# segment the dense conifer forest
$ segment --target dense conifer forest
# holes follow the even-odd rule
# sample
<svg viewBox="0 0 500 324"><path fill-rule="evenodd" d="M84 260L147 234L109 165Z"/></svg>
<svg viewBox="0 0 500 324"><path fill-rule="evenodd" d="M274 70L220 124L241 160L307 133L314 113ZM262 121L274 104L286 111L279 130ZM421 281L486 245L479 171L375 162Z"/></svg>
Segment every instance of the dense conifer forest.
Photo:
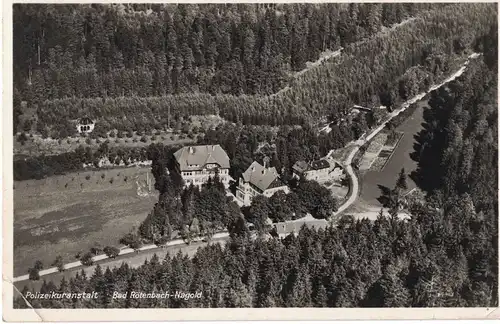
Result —
<svg viewBox="0 0 500 324"><path fill-rule="evenodd" d="M477 40L485 34L496 20L496 8L490 4L354 4L347 4L205 5L117 5L19 5L14 6L14 119L23 113L22 101L37 112L33 130L55 137L63 137L63 128L71 128L70 120L85 115L97 119L104 129L137 130L165 128L169 114L175 118L195 114L218 114L228 120L245 124L306 124L326 115L337 119L353 104L369 105L382 104L390 106L422 89L452 70L462 53L478 46ZM327 59L317 68L294 78L293 73L305 67L305 62L317 60L322 50L334 51L344 47L341 56Z"/></svg>

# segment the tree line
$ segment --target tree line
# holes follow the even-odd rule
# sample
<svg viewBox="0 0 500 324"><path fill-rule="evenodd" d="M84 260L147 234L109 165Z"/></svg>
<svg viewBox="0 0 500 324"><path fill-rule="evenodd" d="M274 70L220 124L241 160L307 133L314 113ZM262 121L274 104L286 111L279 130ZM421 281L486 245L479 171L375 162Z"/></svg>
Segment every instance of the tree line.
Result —
<svg viewBox="0 0 500 324"><path fill-rule="evenodd" d="M165 147L171 147L160 144L151 144L147 147L109 147L107 141L101 144L97 150L93 150L91 147L81 145L73 151L54 155L45 155L30 157L16 159L13 164L14 180L19 181L34 179L42 179L46 177L65 174L71 172L81 171L88 167L93 168L100 168L102 162L107 162L106 166L114 166L129 165L135 162L142 162L153 159L156 155L158 150L162 150ZM178 148L174 146L171 150Z"/></svg>

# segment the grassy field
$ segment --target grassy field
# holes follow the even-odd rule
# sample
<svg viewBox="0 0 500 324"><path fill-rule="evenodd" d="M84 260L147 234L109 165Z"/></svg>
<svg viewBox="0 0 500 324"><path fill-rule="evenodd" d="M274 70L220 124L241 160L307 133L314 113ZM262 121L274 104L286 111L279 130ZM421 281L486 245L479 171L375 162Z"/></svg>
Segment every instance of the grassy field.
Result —
<svg viewBox="0 0 500 324"><path fill-rule="evenodd" d="M14 275L21 275L26 273L36 260L41 260L47 269L57 256L61 255L66 263L76 261L75 254L80 251L87 252L90 248L99 244L103 247L107 245L119 246L118 241L123 235L139 225L157 201L157 194L154 188L154 180L150 174L152 193L143 197L138 195L138 186L145 188L146 177L151 168L127 168L80 172L38 180L14 182Z"/></svg>

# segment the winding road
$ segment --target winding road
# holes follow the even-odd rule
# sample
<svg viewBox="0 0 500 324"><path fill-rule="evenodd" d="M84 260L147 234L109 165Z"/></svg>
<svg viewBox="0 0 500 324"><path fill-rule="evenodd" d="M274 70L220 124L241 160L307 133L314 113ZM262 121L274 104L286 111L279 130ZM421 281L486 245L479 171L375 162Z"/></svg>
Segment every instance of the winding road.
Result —
<svg viewBox="0 0 500 324"><path fill-rule="evenodd" d="M473 53L468 58L461 68L448 78L439 84L433 86L426 92L420 93L402 104L400 108L390 113L387 119L383 123L373 130L363 139L352 142L348 144L354 146L346 159L343 163L348 173L352 180L352 185L351 196L339 207L337 211L333 213L333 217L343 212L355 202L359 194L359 181L352 167L352 161L357 152L359 151L360 147L369 141L383 129L384 129L387 123L402 112L406 110L409 106L423 99L426 95L435 90L452 81L461 75L462 75L471 59L475 59L481 55L478 53ZM334 150L331 150L326 157L330 157Z"/></svg>

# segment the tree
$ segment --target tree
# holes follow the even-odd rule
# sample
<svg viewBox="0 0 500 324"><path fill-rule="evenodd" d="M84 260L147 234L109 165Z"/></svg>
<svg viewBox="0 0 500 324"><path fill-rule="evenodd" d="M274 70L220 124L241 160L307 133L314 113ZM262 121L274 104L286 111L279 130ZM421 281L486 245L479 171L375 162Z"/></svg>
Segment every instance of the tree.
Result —
<svg viewBox="0 0 500 324"><path fill-rule="evenodd" d="M40 279L39 270L40 269L34 268L30 268L28 271L29 275L29 279L35 281Z"/></svg>
<svg viewBox="0 0 500 324"><path fill-rule="evenodd" d="M403 190L405 190L407 189L407 185L406 174L404 168L402 168L399 174L396 184L396 188Z"/></svg>
<svg viewBox="0 0 500 324"><path fill-rule="evenodd" d="M62 256L58 255L55 260L52 264L52 266L58 267L57 268L59 272L63 272L65 270L65 266L64 265Z"/></svg>
<svg viewBox="0 0 500 324"><path fill-rule="evenodd" d="M34 264L34 269L41 270L44 268L43 264L40 260L36 260Z"/></svg>
<svg viewBox="0 0 500 324"><path fill-rule="evenodd" d="M114 258L119 255L120 250L118 248L110 246L106 246L103 250L104 253L110 258Z"/></svg>
<svg viewBox="0 0 500 324"><path fill-rule="evenodd" d="M89 266L93 265L94 261L93 260L94 255L90 252L86 252L80 259L81 263L85 266Z"/></svg>
<svg viewBox="0 0 500 324"><path fill-rule="evenodd" d="M268 204L268 198L262 195L258 195L253 198L249 211L248 220L254 224L256 230L261 234L267 233L270 229L268 222L270 211Z"/></svg>
<svg viewBox="0 0 500 324"><path fill-rule="evenodd" d="M139 237L136 235L132 233L129 233L120 239L120 243L126 245L135 250L139 248L141 246L141 242Z"/></svg>

